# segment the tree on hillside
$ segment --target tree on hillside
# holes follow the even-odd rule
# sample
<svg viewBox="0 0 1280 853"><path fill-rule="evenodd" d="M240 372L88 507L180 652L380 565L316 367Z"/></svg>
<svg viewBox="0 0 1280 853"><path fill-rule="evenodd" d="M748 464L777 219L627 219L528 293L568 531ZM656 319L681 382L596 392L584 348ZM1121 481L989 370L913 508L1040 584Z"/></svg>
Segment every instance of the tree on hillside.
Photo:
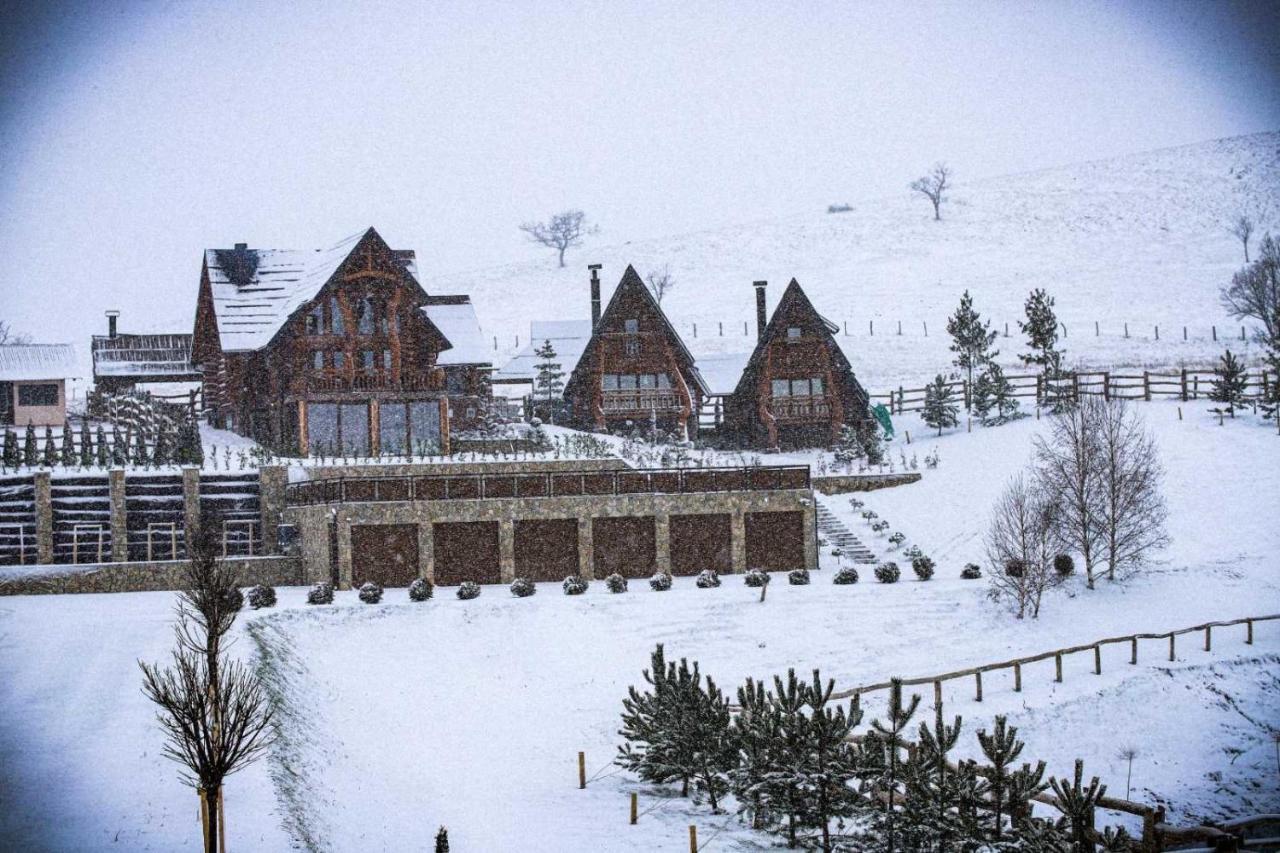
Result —
<svg viewBox="0 0 1280 853"><path fill-rule="evenodd" d="M953 392L943 376L939 373L933 382L926 386L922 418L927 425L937 429L940 436L944 427L955 427L958 422L958 409L953 400Z"/></svg>
<svg viewBox="0 0 1280 853"><path fill-rule="evenodd" d="M7 321L0 320L0 346L7 345L12 345L27 344L31 342L30 336L25 334L17 334L13 332L12 327Z"/></svg>
<svg viewBox="0 0 1280 853"><path fill-rule="evenodd" d="M1058 497L1057 525L1062 542L1083 556L1088 588L1094 589L1097 550L1102 533L1099 522L1101 482L1100 478L1101 450L1098 433L1103 410L1108 404L1098 397L1084 397L1077 405L1066 408L1052 417L1047 434L1037 436L1034 441L1036 476L1044 489Z"/></svg>
<svg viewBox="0 0 1280 853"><path fill-rule="evenodd" d="M535 393L542 396L546 401L548 409L548 420L554 423L554 413L555 401L563 391L564 387L563 379L564 375L560 363L556 361L557 353L548 338L542 346L534 350L538 360L536 366Z"/></svg>
<svg viewBox="0 0 1280 853"><path fill-rule="evenodd" d="M973 412L978 415L983 424L1002 424L1016 417L1019 402L1015 396L1012 384L1005 376L999 365L994 362L989 362L973 386L972 395L972 404Z"/></svg>
<svg viewBox="0 0 1280 853"><path fill-rule="evenodd" d="M674 288L676 281L668 266L665 264L660 268L649 272L646 277L646 281L656 300L660 303L668 292Z"/></svg>
<svg viewBox="0 0 1280 853"><path fill-rule="evenodd" d="M1262 240L1257 259L1233 275L1231 283L1223 288L1220 295L1223 306L1234 318L1255 320L1262 325L1261 337L1263 341L1275 341L1280 339L1280 244L1268 233Z"/></svg>
<svg viewBox="0 0 1280 853"><path fill-rule="evenodd" d="M1054 310L1055 301L1045 290L1037 288L1030 293L1024 305L1026 321L1019 321L1019 330L1027 335L1029 352L1018 355L1024 364L1038 366L1047 371L1055 368L1060 364L1062 352L1056 349L1058 338L1058 324Z"/></svg>
<svg viewBox="0 0 1280 853"><path fill-rule="evenodd" d="M935 215L935 221L940 220L940 206L946 199L946 194L950 187L951 171L945 163L939 162L933 166L930 172L912 182L908 188L923 195L932 203Z"/></svg>
<svg viewBox="0 0 1280 853"><path fill-rule="evenodd" d="M1255 229L1255 224L1252 217L1247 212L1241 212L1230 222L1228 228L1229 232L1242 242L1244 253L1245 264L1249 263L1249 241Z"/></svg>
<svg viewBox="0 0 1280 853"><path fill-rule="evenodd" d="M1268 342L1264 361L1265 367L1271 377L1263 395L1260 407L1265 418L1277 420L1278 429L1280 426L1280 334L1271 338ZM1280 304L1276 304L1274 316L1274 324L1280 328Z"/></svg>
<svg viewBox="0 0 1280 853"><path fill-rule="evenodd" d="M1236 408L1243 406L1247 385L1247 371L1228 347L1215 370L1215 376L1208 397L1212 401L1224 404L1226 413L1233 418Z"/></svg>
<svg viewBox="0 0 1280 853"><path fill-rule="evenodd" d="M952 339L950 350L956 355L953 364L965 371L969 385L973 386L975 370L979 370L998 355L998 351L991 349L998 332L990 330L990 322L983 322L980 315L973 307L973 302L969 292L965 289L958 308L948 320L946 328Z"/></svg>
<svg viewBox="0 0 1280 853"><path fill-rule="evenodd" d="M564 255L568 249L580 245L583 237L599 230L587 224L584 212L576 209L554 214L546 222L525 222L518 227L531 241L556 250L561 269L565 266Z"/></svg>
<svg viewBox="0 0 1280 853"><path fill-rule="evenodd" d="M1098 557L1106 560L1108 581L1129 575L1150 561L1152 553L1164 547L1169 540L1165 525L1168 513L1162 490L1163 470L1154 438L1150 435L1136 409L1123 401L1108 401L1097 410L1096 425L1097 488L1095 518L1099 530Z"/></svg>

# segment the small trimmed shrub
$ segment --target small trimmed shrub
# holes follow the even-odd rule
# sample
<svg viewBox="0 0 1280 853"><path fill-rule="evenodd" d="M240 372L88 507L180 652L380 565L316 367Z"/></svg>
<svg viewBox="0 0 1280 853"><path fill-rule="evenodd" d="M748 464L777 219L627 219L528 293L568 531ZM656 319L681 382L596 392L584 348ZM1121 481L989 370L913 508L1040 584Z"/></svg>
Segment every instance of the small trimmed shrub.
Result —
<svg viewBox="0 0 1280 853"><path fill-rule="evenodd" d="M589 582L577 575L572 575L564 579L563 584L563 590L566 595L579 595L584 593L588 588Z"/></svg>
<svg viewBox="0 0 1280 853"><path fill-rule="evenodd" d="M889 543L895 546L901 546L906 540L905 534L900 531L896 531L889 536L888 539Z"/></svg>
<svg viewBox="0 0 1280 853"><path fill-rule="evenodd" d="M911 564L913 571L920 581L927 581L931 579L935 570L935 563L930 557L922 555L913 559Z"/></svg>
<svg viewBox="0 0 1280 853"><path fill-rule="evenodd" d="M410 585L408 589L408 594L411 601L420 602L428 600L432 598L434 589L432 584L427 578L419 577L414 580Z"/></svg>
<svg viewBox="0 0 1280 853"><path fill-rule="evenodd" d="M307 603L313 605L319 605L332 604L334 597L334 593L333 586L327 582L318 582L309 591L307 597Z"/></svg>
<svg viewBox="0 0 1280 853"><path fill-rule="evenodd" d="M367 581L359 587L358 596L361 601L367 604L375 604L379 603L383 595L383 587L375 582L371 581Z"/></svg>
<svg viewBox="0 0 1280 853"><path fill-rule="evenodd" d="M976 564L971 563L965 565L960 575L961 579L971 580L980 579L982 575L980 567Z"/></svg>
<svg viewBox="0 0 1280 853"><path fill-rule="evenodd" d="M912 560L923 555L923 553L918 546L913 545L907 548L903 551L903 555L907 560Z"/></svg>
<svg viewBox="0 0 1280 853"><path fill-rule="evenodd" d="M482 589L480 585L472 581L464 581L459 586L456 593L459 600L471 600L479 597Z"/></svg>
<svg viewBox="0 0 1280 853"><path fill-rule="evenodd" d="M245 601L245 597L243 593L239 588L233 587L226 594L228 608L235 611L239 611L244 605Z"/></svg>
<svg viewBox="0 0 1280 853"><path fill-rule="evenodd" d="M537 592L535 583L531 580L527 578L515 578L510 585L510 590L513 595L517 597L528 597L533 595Z"/></svg>
<svg viewBox="0 0 1280 853"><path fill-rule="evenodd" d="M810 582L810 575L808 570L804 568L800 568L788 572L788 581L790 585L808 585Z"/></svg>
<svg viewBox="0 0 1280 853"><path fill-rule="evenodd" d="M887 520L879 520L871 524L871 529L875 532L879 533L888 529L890 525Z"/></svg>
<svg viewBox="0 0 1280 853"><path fill-rule="evenodd" d="M875 575L877 580L882 583L896 583L900 578L900 570L898 566L895 562L886 562L879 565L875 568Z"/></svg>
<svg viewBox="0 0 1280 853"><path fill-rule="evenodd" d="M606 587L610 593L618 594L627 592L628 587L628 583L625 577L617 573L612 573L605 580Z"/></svg>
<svg viewBox="0 0 1280 853"><path fill-rule="evenodd" d="M272 607L276 605L277 601L277 596L275 591L271 586L258 584L249 590L248 597L248 603L254 609L259 609Z"/></svg>
<svg viewBox="0 0 1280 853"><path fill-rule="evenodd" d="M831 556L836 557L837 559L843 556L843 551L839 548L833 548L830 552Z"/></svg>
<svg viewBox="0 0 1280 853"><path fill-rule="evenodd" d="M851 498L849 501L849 505L856 510L860 509L866 504L861 499L855 498Z"/></svg>
<svg viewBox="0 0 1280 853"><path fill-rule="evenodd" d="M754 588L758 588L766 586L771 580L770 576L768 572L760 569L751 569L745 574L744 578L746 586Z"/></svg>
<svg viewBox="0 0 1280 853"><path fill-rule="evenodd" d="M869 522L877 518L878 518L878 514L872 510L864 510L860 516Z"/></svg>
<svg viewBox="0 0 1280 853"><path fill-rule="evenodd" d="M713 570L704 570L696 577L695 584L698 588L703 589L715 588L721 586L721 580L717 572Z"/></svg>
<svg viewBox="0 0 1280 853"><path fill-rule="evenodd" d="M1073 574L1075 570L1075 566L1073 558L1068 554L1063 553L1055 556L1053 566L1056 573L1060 578L1065 578Z"/></svg>
<svg viewBox="0 0 1280 853"><path fill-rule="evenodd" d="M846 585L858 583L859 577L856 568L850 566L841 568L837 571L833 579L833 583L840 585Z"/></svg>
<svg viewBox="0 0 1280 853"><path fill-rule="evenodd" d="M1025 574L1026 568L1024 561L1017 559L1013 559L1006 562L1004 569L1007 576L1014 578L1020 578Z"/></svg>
<svg viewBox="0 0 1280 853"><path fill-rule="evenodd" d="M660 572L653 575L649 580L649 584L652 590L657 591L666 591L671 589L672 583L672 575Z"/></svg>

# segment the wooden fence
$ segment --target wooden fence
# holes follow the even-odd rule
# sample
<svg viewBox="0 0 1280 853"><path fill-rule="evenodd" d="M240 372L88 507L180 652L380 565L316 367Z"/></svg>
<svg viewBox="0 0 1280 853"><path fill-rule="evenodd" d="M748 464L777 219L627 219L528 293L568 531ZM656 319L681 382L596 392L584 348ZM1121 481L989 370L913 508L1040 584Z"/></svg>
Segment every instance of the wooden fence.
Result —
<svg viewBox="0 0 1280 853"><path fill-rule="evenodd" d="M1011 396L1018 398L1034 398L1039 406L1050 394L1078 399L1082 395L1100 396L1106 399L1149 401L1157 397L1176 398L1185 402L1207 396L1217 375L1213 369L1183 369L1177 372L1142 372L1080 371L1066 375L1060 380L1048 380L1041 373L1009 375L1005 377L1013 388ZM868 395L873 403L884 402L892 415L920 411L924 408L926 387L910 388L900 386L896 390ZM1266 370L1246 372L1245 397L1247 401L1262 400L1279 378ZM972 388L968 380L960 379L944 383L955 399L969 409L972 402Z"/></svg>

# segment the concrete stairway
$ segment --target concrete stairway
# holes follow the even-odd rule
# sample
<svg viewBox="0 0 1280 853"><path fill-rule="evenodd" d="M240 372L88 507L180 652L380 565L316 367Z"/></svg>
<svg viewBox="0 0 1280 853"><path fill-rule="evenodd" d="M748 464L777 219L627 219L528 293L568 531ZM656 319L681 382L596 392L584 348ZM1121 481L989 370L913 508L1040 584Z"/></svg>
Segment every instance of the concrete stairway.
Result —
<svg viewBox="0 0 1280 853"><path fill-rule="evenodd" d="M830 510L819 496L817 507L817 525L820 536L826 541L827 550L838 547L843 553L845 559L857 564L874 564L878 562L875 554L854 535Z"/></svg>

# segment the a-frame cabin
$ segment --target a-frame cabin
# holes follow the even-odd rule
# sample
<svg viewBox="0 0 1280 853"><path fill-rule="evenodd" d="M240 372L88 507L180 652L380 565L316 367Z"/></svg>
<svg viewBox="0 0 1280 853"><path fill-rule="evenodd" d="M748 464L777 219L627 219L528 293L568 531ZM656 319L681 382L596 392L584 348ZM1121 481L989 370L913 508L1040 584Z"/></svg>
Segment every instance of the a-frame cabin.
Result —
<svg viewBox="0 0 1280 853"><path fill-rule="evenodd" d="M564 395L574 427L599 431L626 431L653 427L680 436L695 437L699 409L709 390L695 367L694 359L634 268L629 265L605 310L600 312L599 279L592 269L592 335L565 386Z"/></svg>
<svg viewBox="0 0 1280 853"><path fill-rule="evenodd" d="M323 251L256 249L240 243L232 249L209 249L204 254L190 360L202 371L206 410L213 423L287 452L366 455L434 452L447 448L450 425L463 426L469 414L474 419L487 393L488 362L469 299L464 296L429 296L418 281L414 251L391 249L372 227Z"/></svg>
<svg viewBox="0 0 1280 853"><path fill-rule="evenodd" d="M725 404L725 429L738 443L765 449L784 447L826 447L838 441L843 425L853 425L871 418L867 393L855 377L851 366L834 337L838 327L821 317L795 279L791 280L767 324L765 320L765 282L755 282L759 340L735 389Z"/></svg>

